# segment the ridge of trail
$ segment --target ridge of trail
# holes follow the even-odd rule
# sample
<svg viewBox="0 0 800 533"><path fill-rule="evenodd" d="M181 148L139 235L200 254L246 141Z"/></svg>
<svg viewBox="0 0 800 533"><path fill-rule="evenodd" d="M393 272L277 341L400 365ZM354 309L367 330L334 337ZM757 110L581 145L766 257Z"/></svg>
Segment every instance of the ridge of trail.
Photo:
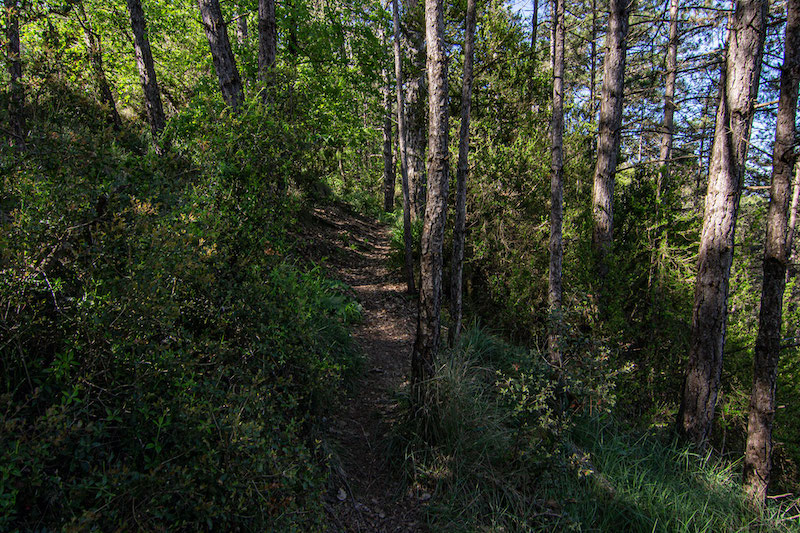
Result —
<svg viewBox="0 0 800 533"><path fill-rule="evenodd" d="M412 491L406 491L398 468L393 468L386 453L386 438L395 405L394 394L407 379L410 369L410 356L416 324L416 305L406 294L403 281L386 267L390 252L390 228L370 218L352 213L342 206L332 205L313 209L312 235L304 231L312 259L324 259L329 276L348 284L362 308L362 321L353 328L352 335L365 356L364 371L327 425L327 438L334 443L331 488L325 504L332 531L393 533L425 531L421 520L423 501Z"/></svg>

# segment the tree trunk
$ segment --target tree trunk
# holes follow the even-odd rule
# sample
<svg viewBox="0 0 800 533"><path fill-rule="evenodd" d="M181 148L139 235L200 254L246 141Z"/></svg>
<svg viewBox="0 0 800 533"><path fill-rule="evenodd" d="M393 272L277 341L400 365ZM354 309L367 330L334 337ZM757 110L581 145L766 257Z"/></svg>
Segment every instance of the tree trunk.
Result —
<svg viewBox="0 0 800 533"><path fill-rule="evenodd" d="M82 1L78 6L78 21L83 30L87 51L88 58L91 65L95 81L98 90L100 94L100 101L108 108L110 116L109 118L112 125L115 130L119 130L121 126L121 120L116 107L115 101L106 76L103 66L103 53L101 36L94 31L90 20L85 11Z"/></svg>
<svg viewBox="0 0 800 533"><path fill-rule="evenodd" d="M382 78L384 85L382 89L383 95L384 120L383 123L383 153L384 167L383 176L384 212L392 212L394 208L395 185L396 181L395 164L393 156L392 129L393 129L392 118L391 83L387 69L384 67L382 70Z"/></svg>
<svg viewBox="0 0 800 533"><path fill-rule="evenodd" d="M792 188L792 199L791 203L789 225L787 231L787 241L786 248L789 255L786 277L786 284L790 279L794 274L795 269L794 264L796 259L794 251L794 235L796 227L798 215L798 207L800 204L800 164L795 163L795 173L794 182Z"/></svg>
<svg viewBox="0 0 800 533"><path fill-rule="evenodd" d="M275 14L275 4L274 0L259 0L258 17L258 27L259 45L258 58L259 74L261 81L268 85L272 83L272 75L274 66L276 62L277 48L277 30Z"/></svg>
<svg viewBox="0 0 800 533"><path fill-rule="evenodd" d="M25 106L25 96L22 84L22 67L20 49L19 16L19 6L16 0L5 3L4 13L6 20L7 62L7 69L9 76L9 98L8 109L11 131L11 144L21 150L25 148L25 141L26 131L24 110Z"/></svg>
<svg viewBox="0 0 800 533"><path fill-rule="evenodd" d="M589 89L590 95L589 102L590 122L594 122L596 117L595 106L596 69L597 57L597 48L596 44L597 36L597 23L596 25L597 13L596 0L592 0L591 30L590 53L590 85Z"/></svg>
<svg viewBox="0 0 800 533"><path fill-rule="evenodd" d="M721 93L716 118L716 125L709 172L704 221L700 243L692 321L690 348L681 404L678 415L678 432L700 446L705 446L711 432L723 361L729 277L733 254L735 226L755 101L757 96L764 42L767 0L739 0L730 21L725 70L721 84Z"/></svg>
<svg viewBox="0 0 800 533"><path fill-rule="evenodd" d="M407 135L406 144L407 148L409 185L413 220L420 219L424 216L426 188L426 177L425 160L426 138L426 43L424 29L424 20L419 15L419 0L407 0L405 4L406 8L405 26L406 44L409 53L411 69L405 94Z"/></svg>
<svg viewBox="0 0 800 533"><path fill-rule="evenodd" d="M758 331L754 357L754 376L750 404L747 441L744 464L744 480L746 492L753 503L764 506L772 468L772 427L775 410L775 396L778 360L780 351L783 299L788 251L787 240L788 210L791 192L791 181L796 157L794 153L796 111L800 78L800 0L788 0L784 63L781 75L779 105L776 123L776 134L773 155L771 198L768 211L763 269L764 273Z"/></svg>
<svg viewBox="0 0 800 533"><path fill-rule="evenodd" d="M679 0L671 0L670 7L670 15L669 38L666 62L666 72L664 102L664 112L659 161L659 173L656 186L656 199L658 204L664 179L669 179L669 162L671 154L673 139L675 102L674 98L677 70L678 18Z"/></svg>
<svg viewBox="0 0 800 533"><path fill-rule="evenodd" d="M625 67L627 50L626 41L628 30L628 0L610 0L610 11L604 63L600 113L598 130L597 161L594 175L592 196L593 214L593 232L592 243L597 262L599 279L604 280L609 269L606 260L613 238L613 194L621 131Z"/></svg>
<svg viewBox="0 0 800 533"><path fill-rule="evenodd" d="M469 164L468 160L470 135L469 134L473 76L474 38L476 22L476 0L467 0L467 5L465 29L464 64L458 163L456 181L456 205L455 222L453 232L453 251L452 258L450 307L451 321L451 327L449 333L449 341L451 346L458 342L462 327L463 267L465 239L466 199L466 181L469 171Z"/></svg>
<svg viewBox="0 0 800 533"><path fill-rule="evenodd" d="M248 31L247 18L246 13L238 13L236 17L236 32L237 42L241 45L246 45L248 38Z"/></svg>
<svg viewBox="0 0 800 533"><path fill-rule="evenodd" d="M134 38L135 51L140 80L144 96L146 110L152 133L157 149L161 150L159 139L165 126L165 118L149 40L147 34L145 18L140 0L127 0L127 4Z"/></svg>
<svg viewBox="0 0 800 533"><path fill-rule="evenodd" d="M411 226L411 206L409 188L407 153L406 146L406 136L403 81L402 62L400 39L400 24L398 0L392 0L394 39L393 47L394 51L394 61L396 80L397 115L398 129L398 146L400 158L402 192L404 201L403 206L403 220L404 250L407 290L411 295L415 292Z"/></svg>
<svg viewBox="0 0 800 533"><path fill-rule="evenodd" d="M208 40L215 70L217 74L223 99L228 106L238 111L244 100L244 93L242 84L231 47L219 0L197 0L202 16L204 29Z"/></svg>
<svg viewBox="0 0 800 533"><path fill-rule="evenodd" d="M563 220L563 141L564 119L563 107L564 93L564 57L565 37L564 0L555 0L554 53L552 119L551 117L551 205L550 223L548 304L550 317L548 336L548 355L551 364L560 369L562 361L559 345L559 327L562 298L562 270L563 248L562 232Z"/></svg>
<svg viewBox="0 0 800 533"><path fill-rule="evenodd" d="M665 244L661 218L662 211L661 206L662 189L669 178L669 169L673 140L675 103L674 98L677 70L678 14L680 0L670 0L670 16L669 37L666 61L666 72L664 102L664 110L658 172L656 178L655 203L655 228L648 231L651 250L650 270L648 278L648 288L653 289L654 299L660 290L660 267L659 254Z"/></svg>
<svg viewBox="0 0 800 533"><path fill-rule="evenodd" d="M537 57L537 47L538 25L538 14L539 0L533 0L533 9L531 25L531 39L532 61L535 65Z"/></svg>
<svg viewBox="0 0 800 533"><path fill-rule="evenodd" d="M444 46L443 0L425 0L429 102L428 184L421 242L421 282L417 331L412 357L412 376L414 385L417 389L416 400L421 398L419 394L424 388L421 383L431 377L434 371L434 363L439 349L442 270L442 254L449 182L448 115L448 88L447 65Z"/></svg>

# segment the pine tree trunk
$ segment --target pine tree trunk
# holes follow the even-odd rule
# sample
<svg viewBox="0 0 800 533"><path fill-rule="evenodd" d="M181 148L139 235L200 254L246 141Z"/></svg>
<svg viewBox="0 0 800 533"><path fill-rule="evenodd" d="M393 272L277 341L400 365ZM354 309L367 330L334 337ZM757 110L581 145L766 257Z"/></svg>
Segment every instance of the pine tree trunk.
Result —
<svg viewBox="0 0 800 533"><path fill-rule="evenodd" d="M462 328L463 298L463 267L465 240L466 202L466 181L469 171L468 155L469 151L469 136L473 74L474 40L476 21L476 0L467 0L467 5L465 29L464 64L458 163L456 179L456 209L453 233L453 247L451 277L451 295L450 303L451 325L449 333L449 341L451 346L458 342Z"/></svg>
<svg viewBox="0 0 800 533"><path fill-rule="evenodd" d="M412 355L412 378L418 393L423 381L432 377L440 339L440 319L442 284L442 254L449 182L448 115L448 88L447 65L444 46L443 0L425 0L425 7L429 101L428 185L421 241L421 281L417 332Z"/></svg>
<svg viewBox="0 0 800 533"><path fill-rule="evenodd" d="M223 99L227 105L235 110L239 109L245 99L242 84L231 47L219 0L197 0L201 13L204 27Z"/></svg>
<svg viewBox="0 0 800 533"><path fill-rule="evenodd" d="M554 53L552 119L551 117L551 207L550 222L548 303L550 318L548 337L548 354L550 363L558 368L561 367L562 359L559 347L559 327L562 298L562 270L563 248L562 232L563 220L563 141L564 119L563 107L564 93L564 53L565 39L564 0L555 0Z"/></svg>
<svg viewBox="0 0 800 533"><path fill-rule="evenodd" d="M669 37L666 61L666 72L664 102L664 111L658 173L656 177L655 204L655 230L648 230L651 250L650 270L648 278L648 288L653 289L654 299L660 290L660 267L659 254L665 244L665 238L662 230L661 217L662 212L661 205L662 190L669 177L669 169L673 140L675 103L674 98L677 70L678 18L679 0L670 0L670 16Z"/></svg>
<svg viewBox="0 0 800 533"><path fill-rule="evenodd" d="M596 117L595 106L596 69L597 59L597 48L596 44L597 38L597 23L596 25L597 13L596 0L592 0L591 30L590 53L590 85L589 89L590 93L589 102L590 122L594 122Z"/></svg>
<svg viewBox="0 0 800 533"><path fill-rule="evenodd" d="M11 144L22 151L25 147L26 130L24 110L25 106L25 96L22 81L22 65L20 51L19 12L19 6L16 0L5 3L4 14L6 21L7 61L7 69L9 76L9 94L8 109L11 131Z"/></svg>
<svg viewBox="0 0 800 533"><path fill-rule="evenodd" d="M258 56L259 76L262 82L269 86L272 82L272 72L276 62L277 48L277 30L275 14L275 5L274 0L259 0L258 17L258 25L259 47ZM264 95L266 100L266 90Z"/></svg>
<svg viewBox="0 0 800 533"><path fill-rule="evenodd" d="M531 24L531 39L532 61L535 65L537 57L537 48L538 26L538 14L539 0L533 0L533 10Z"/></svg>
<svg viewBox="0 0 800 533"><path fill-rule="evenodd" d="M610 12L603 72L597 151L597 161L594 175L592 196L593 214L593 248L597 262L599 279L604 279L609 271L606 259L611 247L613 236L613 201L614 185L620 142L623 104L624 78L627 48L626 41L628 30L628 0L610 0Z"/></svg>
<svg viewBox="0 0 800 533"><path fill-rule="evenodd" d="M246 45L248 38L248 31L247 18L246 13L238 13L236 16L236 32L237 42L241 45Z"/></svg>
<svg viewBox="0 0 800 533"><path fill-rule="evenodd" d="M405 44L409 54L411 69L406 86L405 102L406 116L408 171L412 220L418 220L423 217L425 208L426 182L425 154L426 146L426 104L427 100L426 75L426 43L424 29L424 19L420 20L419 13L419 0L408 0L404 3L406 7L405 28Z"/></svg>
<svg viewBox="0 0 800 533"><path fill-rule="evenodd" d="M411 207L409 187L407 154L403 80L402 62L400 36L400 22L398 0L392 0L394 39L393 47L394 51L394 60L396 83L397 114L398 130L398 146L400 158L401 176L401 183L403 198L403 221L404 253L407 291L411 294L415 293L414 273L412 247L411 218Z"/></svg>
<svg viewBox="0 0 800 533"><path fill-rule="evenodd" d="M733 255L735 226L755 101L757 96L764 42L767 0L742 0L737 2L735 11L731 16L725 70L721 84L721 93L716 118L716 125L709 172L704 221L701 236L692 320L690 348L681 404L678 415L678 432L700 446L705 445L711 433L722 368L727 312L727 301L730 271Z"/></svg>
<svg viewBox="0 0 800 533"><path fill-rule="evenodd" d="M657 206L663 185L663 180L669 178L669 162L671 155L673 139L675 106L674 99L677 70L678 18L679 0L671 0L670 7L670 15L669 38L666 62L666 72L664 102L664 112L659 161L660 172L657 178L656 192Z"/></svg>
<svg viewBox="0 0 800 533"><path fill-rule="evenodd" d="M86 14L83 3L78 4L78 20L83 30L87 51L88 58L91 65L97 88L100 94L100 101L108 108L110 116L110 122L115 130L119 130L121 126L121 120L117 110L114 98L107 79L103 65L103 53L101 36L93 30L90 19Z"/></svg>
<svg viewBox="0 0 800 533"><path fill-rule="evenodd" d="M382 71L383 89L382 87L383 97L384 118L383 125L383 159L384 163L383 178L384 208L385 213L394 211L395 184L396 182L395 163L393 155L392 128L393 130L392 116L391 81L387 69L383 67Z"/></svg>
<svg viewBox="0 0 800 533"><path fill-rule="evenodd" d="M787 242L788 209L790 200L792 175L796 157L794 153L796 111L800 78L800 0L787 0L787 18L784 62L781 77L772 173L771 196L768 212L763 269L764 273L758 331L754 357L754 376L750 404L747 441L744 464L744 480L746 492L753 503L760 505L765 504L772 466L772 427L775 411L775 396L778 362L780 351L783 299L788 251Z"/></svg>
<svg viewBox="0 0 800 533"><path fill-rule="evenodd" d="M165 125L165 118L149 40L147 36L146 23L140 0L127 0L127 4L134 38L134 44L138 70L144 97L146 110L155 144L159 150L160 137Z"/></svg>
<svg viewBox="0 0 800 533"><path fill-rule="evenodd" d="M798 208L800 205L800 163L795 163L795 175L792 187L792 198L790 212L789 225L787 231L787 253L789 254L786 277L787 284L794 274L795 268L794 264L796 259L794 251L794 236L797 223L798 213Z"/></svg>

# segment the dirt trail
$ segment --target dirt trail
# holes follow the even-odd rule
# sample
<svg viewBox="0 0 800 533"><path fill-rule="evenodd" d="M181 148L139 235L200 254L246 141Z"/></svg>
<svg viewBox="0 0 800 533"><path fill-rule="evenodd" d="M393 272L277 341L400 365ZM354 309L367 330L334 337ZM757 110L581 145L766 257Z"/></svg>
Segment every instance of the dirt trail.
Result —
<svg viewBox="0 0 800 533"><path fill-rule="evenodd" d="M363 321L355 327L353 335L366 357L364 373L349 396L328 425L328 435L336 445L332 488L326 503L331 529L335 531L362 532L399 532L424 531L420 510L424 498L406 491L398 472L390 465L385 452L386 437L393 404L392 396L406 379L410 369L410 356L415 328L416 305L405 293L405 285L399 277L389 272L386 265L390 249L390 229L371 219L353 214L338 205L314 209L313 234L305 235L315 260L324 257L331 276L349 285L363 308Z"/></svg>

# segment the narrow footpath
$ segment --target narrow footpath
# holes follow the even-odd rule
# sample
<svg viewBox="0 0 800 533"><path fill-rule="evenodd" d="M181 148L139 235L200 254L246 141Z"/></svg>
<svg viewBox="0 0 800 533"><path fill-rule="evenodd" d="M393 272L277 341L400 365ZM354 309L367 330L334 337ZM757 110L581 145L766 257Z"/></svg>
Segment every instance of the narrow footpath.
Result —
<svg viewBox="0 0 800 533"><path fill-rule="evenodd" d="M387 437L395 403L393 396L405 381L410 371L410 356L415 330L416 307L414 301L405 292L405 283L386 268L390 250L390 229L369 218L349 212L341 206L326 206L314 210L313 233L305 235L316 261L324 258L330 276L349 285L362 308L363 321L354 328L353 335L365 356L365 368L354 389L327 425L328 440L334 443L331 486L326 503L331 531L397 533L425 531L421 519L421 508L430 496L415 494L404 485L397 465L392 465L386 452Z"/></svg>

